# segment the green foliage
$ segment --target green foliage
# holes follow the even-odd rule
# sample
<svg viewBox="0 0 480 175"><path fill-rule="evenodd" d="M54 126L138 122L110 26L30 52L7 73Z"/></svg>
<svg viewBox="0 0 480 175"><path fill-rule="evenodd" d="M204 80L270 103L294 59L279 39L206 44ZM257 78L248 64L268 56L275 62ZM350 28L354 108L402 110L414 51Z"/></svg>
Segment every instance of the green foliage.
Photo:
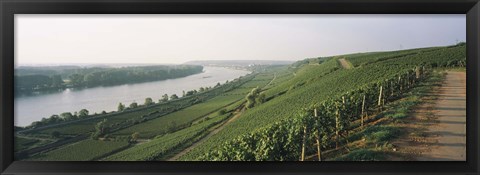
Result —
<svg viewBox="0 0 480 175"><path fill-rule="evenodd" d="M335 159L337 161L382 161L386 160L385 155L384 153L380 151L376 151L368 149L357 149L359 150L355 150L345 155Z"/></svg>
<svg viewBox="0 0 480 175"><path fill-rule="evenodd" d="M138 107L138 103L134 102L132 102L129 106L129 108L137 108Z"/></svg>
<svg viewBox="0 0 480 175"><path fill-rule="evenodd" d="M153 99L149 97L145 99L144 105L146 105L146 106L154 104L153 100L151 100Z"/></svg>
<svg viewBox="0 0 480 175"><path fill-rule="evenodd" d="M106 125L107 119L104 119L104 120L96 124L95 128L95 132L92 133L91 138L95 140L106 135L109 131L110 128L107 126Z"/></svg>
<svg viewBox="0 0 480 175"><path fill-rule="evenodd" d="M80 118L83 118L88 116L89 112L87 109L83 109L79 111L78 114Z"/></svg>
<svg viewBox="0 0 480 175"><path fill-rule="evenodd" d="M15 148L14 146L15 152L16 152L27 149L39 142L39 140L35 139L23 138L19 137L15 137L14 142Z"/></svg>
<svg viewBox="0 0 480 175"><path fill-rule="evenodd" d="M129 146L128 142L124 141L108 141L88 140L84 140L55 150L44 153L41 153L31 158L30 160L37 161L89 161L97 159L116 151L123 149Z"/></svg>
<svg viewBox="0 0 480 175"><path fill-rule="evenodd" d="M172 100L178 99L179 98L176 94L172 94L170 98Z"/></svg>
<svg viewBox="0 0 480 175"><path fill-rule="evenodd" d="M162 95L162 98L160 100L160 102L166 102L170 99L169 98L168 94L166 94Z"/></svg>
<svg viewBox="0 0 480 175"><path fill-rule="evenodd" d="M307 141L311 146L316 137L315 133L319 133L322 148L327 148L337 130L342 137L348 135L352 128L351 123L360 118L362 100L365 95L365 106L367 112L379 111L387 104L408 92L428 75L432 67L465 66L465 45L456 46L380 53L351 54L343 56L357 66L350 70L340 69L337 61L339 57L302 62L289 68L277 69L273 72L267 71L256 75L239 86L230 86L231 82L219 87L221 91L216 88L201 93L192 92L189 100L195 105L175 111L161 117L149 118L149 113L161 111L157 106L144 110L122 115L114 120L138 122L113 133L116 136L130 136L134 132L139 132L139 137L151 138L158 136L151 142L132 147L122 155L110 160L153 160L166 155L171 151L187 145L205 134L204 129L188 130L213 120L197 120L203 118L210 118L210 114L219 114L216 112L245 98L250 109L243 112L242 116L180 158L182 160L298 160L303 136L303 127L307 128ZM360 133L351 133L355 136L365 138L370 142L385 142L399 134L397 128L373 128ZM363 150L351 155L344 160L378 160L376 153ZM391 117L403 117L407 110L400 108ZM205 93L209 93L215 98L196 98ZM141 116L149 122L137 121ZM264 92L260 93L260 89L255 87L263 87ZM316 108L318 117L313 114ZM256 105L266 101L268 98L268 103ZM183 98L172 102L185 100ZM139 147L150 143L149 146Z"/></svg>
<svg viewBox="0 0 480 175"><path fill-rule="evenodd" d="M248 93L245 99L247 100L246 108L248 108L249 109L254 107L255 105L263 103L264 99L265 99L265 95L261 95L264 97L259 97L260 92L260 88L256 87L252 89L250 93Z"/></svg>
<svg viewBox="0 0 480 175"><path fill-rule="evenodd" d="M137 142L137 141L139 137L139 134L140 133L136 132L132 134L131 137L130 141L133 142Z"/></svg>
<svg viewBox="0 0 480 175"><path fill-rule="evenodd" d="M223 115L227 113L227 110L226 109L222 109L218 111L219 116L220 115Z"/></svg>
<svg viewBox="0 0 480 175"><path fill-rule="evenodd" d="M120 102L117 108L117 112L118 110L120 112L125 110L125 105L124 105L121 103Z"/></svg>
<svg viewBox="0 0 480 175"><path fill-rule="evenodd" d="M321 139L325 141L332 136L333 130L339 130L340 135L347 135L352 121L360 118L362 96L366 95L366 111L374 111L385 104L394 100L417 84L422 79L417 79L415 67L428 67L428 60L433 61L431 55L441 56L439 65L447 65L448 60L460 59L464 56L465 48L455 47L444 49L434 49L420 52L414 55L406 55L392 59L375 59L375 64L367 64L360 67L348 70L331 69L335 64L328 66L329 60L319 65L305 65L298 71L293 79L271 89L276 91L282 87L287 90L290 85L303 80L307 82L302 88L295 89L290 93L276 97L264 105L245 112L241 118L227 126L221 131L202 144L183 156L181 160L231 160L244 160L236 158L245 157L252 158L252 152L237 151L237 155L225 155L233 149L241 149L231 147L243 142L242 139L261 138L258 134L259 127L275 128L277 124L271 124L272 121L283 121L283 124L293 123L292 112L309 105L308 103L320 103L319 115L329 123L334 123L335 114L340 113L338 127L333 124L323 129L327 136ZM372 133L370 138L379 141L387 140L398 134L393 131L382 131L377 133ZM253 139L252 147L245 150L256 150L258 142L266 142L261 139ZM322 71L326 73L306 74L308 73ZM379 90L382 86L382 94L379 100ZM448 57L446 52L457 53ZM430 71L421 71L421 74L428 74ZM322 129L322 128L308 130L313 131ZM319 69L314 71L305 69ZM312 123L322 123L318 121ZM312 124L309 128L314 128ZM296 135L301 139L301 135ZM258 150L257 153L263 152Z"/></svg>
<svg viewBox="0 0 480 175"><path fill-rule="evenodd" d="M133 67L111 68L105 68L95 67L91 68L71 67L62 66L42 67L23 67L16 69L15 82L15 94L29 94L40 91L56 91L70 87L87 87L106 86L153 81L183 77L202 72L203 68L202 66L193 65L169 66L162 66L141 66ZM69 79L65 83L63 79Z"/></svg>
<svg viewBox="0 0 480 175"><path fill-rule="evenodd" d="M397 128L389 126L374 126L367 128L363 133L364 137L366 137L367 141L367 142L376 143L380 143L397 138L400 134L400 130Z"/></svg>
<svg viewBox="0 0 480 175"><path fill-rule="evenodd" d="M207 129L223 121L229 117L229 115L223 115L221 116L217 116L212 119L172 133L156 137L149 142L143 144L137 145L133 147L110 156L104 159L110 161L144 161L155 160L183 146L188 143L192 144L195 141L207 134Z"/></svg>

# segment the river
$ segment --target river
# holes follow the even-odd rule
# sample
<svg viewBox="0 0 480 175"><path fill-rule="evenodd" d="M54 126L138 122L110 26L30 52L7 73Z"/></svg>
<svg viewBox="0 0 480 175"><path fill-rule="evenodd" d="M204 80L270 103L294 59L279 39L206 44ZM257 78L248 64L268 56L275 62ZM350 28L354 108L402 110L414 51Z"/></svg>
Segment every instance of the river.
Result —
<svg viewBox="0 0 480 175"><path fill-rule="evenodd" d="M99 113L104 110L107 111L113 111L117 110L118 103L122 103L127 106L133 102L140 104L144 104L145 98L150 97L157 103L163 94L176 94L181 98L183 91L198 89L202 87L214 86L218 83L224 84L227 80L231 80L250 73L249 71L232 69L217 67L204 67L204 72L197 74L181 78L158 81L142 83L103 87L88 88L79 90L67 89L61 92L28 96L23 96L15 97L14 103L15 121L15 126L26 126L35 121L40 121L43 117L47 118L54 114L59 114L65 112L70 112L79 111L86 108L92 114L96 112Z"/></svg>

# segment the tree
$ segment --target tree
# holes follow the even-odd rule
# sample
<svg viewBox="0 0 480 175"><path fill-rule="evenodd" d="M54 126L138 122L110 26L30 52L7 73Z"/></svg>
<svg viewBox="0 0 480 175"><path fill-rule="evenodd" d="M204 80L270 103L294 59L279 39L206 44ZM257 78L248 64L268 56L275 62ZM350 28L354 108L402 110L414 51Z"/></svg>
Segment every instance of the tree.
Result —
<svg viewBox="0 0 480 175"><path fill-rule="evenodd" d="M95 126L95 131L96 132L92 133L92 139L98 139L98 138L103 136L107 133L109 129L107 125L106 126L107 119L103 119L105 120L98 122Z"/></svg>
<svg viewBox="0 0 480 175"><path fill-rule="evenodd" d="M121 103L120 102L117 108L119 112L123 111L125 108L125 106Z"/></svg>
<svg viewBox="0 0 480 175"><path fill-rule="evenodd" d="M135 102L131 103L129 106L130 108L134 108L138 107L138 104Z"/></svg>
<svg viewBox="0 0 480 175"><path fill-rule="evenodd" d="M219 82L213 87L215 88L219 87L221 84Z"/></svg>
<svg viewBox="0 0 480 175"><path fill-rule="evenodd" d="M182 97L185 97L186 95L185 90L183 90L182 93L183 93ZM168 97L168 96L167 95L167 97Z"/></svg>
<svg viewBox="0 0 480 175"><path fill-rule="evenodd" d="M247 100L246 107L248 109L253 108L255 103L255 98L250 92L248 95L247 93L246 100Z"/></svg>
<svg viewBox="0 0 480 175"><path fill-rule="evenodd" d="M131 142L137 142L139 136L139 132L136 132L131 135L131 140L130 138Z"/></svg>
<svg viewBox="0 0 480 175"><path fill-rule="evenodd" d="M53 115L49 118L51 123L56 123L62 121L62 117L61 119L58 115Z"/></svg>
<svg viewBox="0 0 480 175"><path fill-rule="evenodd" d="M176 94L172 94L170 98L170 99L175 100L173 99L178 99L178 96Z"/></svg>
<svg viewBox="0 0 480 175"><path fill-rule="evenodd" d="M164 94L162 97L163 98L159 101L164 102L165 102L169 100L168 94Z"/></svg>
<svg viewBox="0 0 480 175"><path fill-rule="evenodd" d="M219 115L223 115L226 114L227 110L226 109L222 109L219 111L218 112Z"/></svg>
<svg viewBox="0 0 480 175"><path fill-rule="evenodd" d="M61 114L60 115L62 119L67 121L75 119L76 118L72 115L73 114L69 112L65 112Z"/></svg>
<svg viewBox="0 0 480 175"><path fill-rule="evenodd" d="M247 103L246 105L247 109L252 108L256 105L257 101L259 101L259 100L263 102L265 98L264 94L262 98L263 99L258 99L259 94L260 90L257 86L256 88L253 88L251 92L246 96Z"/></svg>
<svg viewBox="0 0 480 175"><path fill-rule="evenodd" d="M149 97L145 99L144 105L146 105L146 106L154 104L153 100L151 100L153 99Z"/></svg>
<svg viewBox="0 0 480 175"><path fill-rule="evenodd" d="M190 92L189 90L186 94L186 96L190 96L196 93L195 91L191 90Z"/></svg>
<svg viewBox="0 0 480 175"><path fill-rule="evenodd" d="M266 98L266 97L265 93L260 93L256 98L255 100L257 104L261 104L265 102Z"/></svg>
<svg viewBox="0 0 480 175"><path fill-rule="evenodd" d="M200 87L199 90L199 92L204 92L205 90L205 88L204 87Z"/></svg>
<svg viewBox="0 0 480 175"><path fill-rule="evenodd" d="M84 118L82 117L87 117L89 113L89 111L85 109L81 109L83 110L80 110L78 114L80 116L78 117Z"/></svg>

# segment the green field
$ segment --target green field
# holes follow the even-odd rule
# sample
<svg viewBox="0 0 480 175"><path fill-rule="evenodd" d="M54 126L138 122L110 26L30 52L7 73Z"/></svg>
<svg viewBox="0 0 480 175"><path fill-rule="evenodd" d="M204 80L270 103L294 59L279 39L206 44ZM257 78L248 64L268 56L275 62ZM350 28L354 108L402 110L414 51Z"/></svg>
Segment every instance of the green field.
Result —
<svg viewBox="0 0 480 175"><path fill-rule="evenodd" d="M155 160L162 156L171 152L187 143L191 143L205 135L209 133L205 132L211 127L223 121L228 118L230 114L219 116L215 116L210 119L173 133L155 137L155 138L150 141L146 143L141 144L115 154L104 159L104 160L109 161L120 161L151 160Z"/></svg>
<svg viewBox="0 0 480 175"><path fill-rule="evenodd" d="M39 154L28 160L39 161L88 161L97 159L114 152L125 148L129 146L128 142L124 141L108 141L88 140L84 140L55 150L44 153Z"/></svg>

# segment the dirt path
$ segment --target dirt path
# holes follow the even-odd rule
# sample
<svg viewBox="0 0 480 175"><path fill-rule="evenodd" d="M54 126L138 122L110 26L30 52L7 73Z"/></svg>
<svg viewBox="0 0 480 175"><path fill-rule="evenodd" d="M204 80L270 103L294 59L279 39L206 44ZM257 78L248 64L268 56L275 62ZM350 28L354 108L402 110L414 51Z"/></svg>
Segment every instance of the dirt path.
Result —
<svg viewBox="0 0 480 175"><path fill-rule="evenodd" d="M408 136L401 138L392 144L399 146L399 152L405 155L403 158L396 158L393 160L407 160L430 161L466 161L466 72L453 72L449 71L446 75L445 79L441 86L425 97L423 104L417 107L410 120L407 125Z"/></svg>
<svg viewBox="0 0 480 175"><path fill-rule="evenodd" d="M201 144L208 139L219 132L219 131L223 130L225 126L229 124L235 120L240 117L244 110L244 108L243 107L240 111L231 118L217 127L213 130L207 135L187 148L183 150L174 156L166 160L169 161L174 161L176 160L190 151L196 147Z"/></svg>
<svg viewBox="0 0 480 175"><path fill-rule="evenodd" d="M353 68L352 64L350 62L343 58L339 59L338 60L343 68L345 69L349 69Z"/></svg>
<svg viewBox="0 0 480 175"><path fill-rule="evenodd" d="M416 159L421 160L431 161L442 160L459 160L466 161L466 82L466 72L447 72L445 81L439 90L438 98L435 104L433 114L438 123L429 127L427 133L436 139L436 143L432 145L431 151L423 154Z"/></svg>

